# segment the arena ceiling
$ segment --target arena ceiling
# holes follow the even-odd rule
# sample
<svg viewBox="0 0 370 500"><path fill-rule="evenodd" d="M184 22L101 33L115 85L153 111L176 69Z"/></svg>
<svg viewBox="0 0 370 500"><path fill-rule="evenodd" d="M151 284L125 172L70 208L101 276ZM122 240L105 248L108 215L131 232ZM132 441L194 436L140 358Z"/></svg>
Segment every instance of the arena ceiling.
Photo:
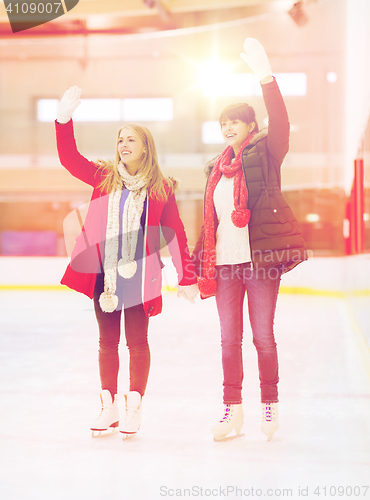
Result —
<svg viewBox="0 0 370 500"><path fill-rule="evenodd" d="M276 10L289 9L295 2L291 0L79 0L77 4L65 15L42 25L20 32L16 36L48 36L53 35L103 33L125 33L129 34L176 29L213 24L262 14ZM0 1L0 37L8 36L12 34L4 3ZM64 6L68 5L68 0L62 0ZM69 5L76 4L73 0ZM69 8L64 8L66 13ZM304 0L307 2L316 0ZM28 4L30 0L25 0Z"/></svg>

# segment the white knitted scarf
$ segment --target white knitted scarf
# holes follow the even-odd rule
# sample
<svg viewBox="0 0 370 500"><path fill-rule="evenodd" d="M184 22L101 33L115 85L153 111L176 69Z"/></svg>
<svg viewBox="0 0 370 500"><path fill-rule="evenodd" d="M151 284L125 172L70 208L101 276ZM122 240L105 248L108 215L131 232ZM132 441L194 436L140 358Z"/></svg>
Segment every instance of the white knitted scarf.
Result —
<svg viewBox="0 0 370 500"><path fill-rule="evenodd" d="M137 268L137 264L134 259L136 250L140 221L146 196L145 182L140 175L131 176L126 169L124 165L120 162L118 165L118 170L125 186L130 192L125 202L122 220L122 256L118 262L119 236L119 231L120 227L119 220L120 201L122 190L117 190L113 191L109 194L108 207L108 213L105 245L104 274L104 291L99 298L100 307L105 312L113 312L117 307L119 298L115 295L117 282L117 271L123 278L130 279L136 272Z"/></svg>

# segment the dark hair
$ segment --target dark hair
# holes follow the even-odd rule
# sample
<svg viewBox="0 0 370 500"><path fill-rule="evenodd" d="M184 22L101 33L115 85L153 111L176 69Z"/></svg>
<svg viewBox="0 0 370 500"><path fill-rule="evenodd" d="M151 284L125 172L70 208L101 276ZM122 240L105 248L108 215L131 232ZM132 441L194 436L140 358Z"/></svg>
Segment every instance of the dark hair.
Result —
<svg viewBox="0 0 370 500"><path fill-rule="evenodd" d="M258 132L259 128L257 123L254 109L246 103L235 103L237 104L232 104L226 107L222 112L219 118L220 126L225 119L233 120L238 119L247 124L254 122L255 126L252 132Z"/></svg>

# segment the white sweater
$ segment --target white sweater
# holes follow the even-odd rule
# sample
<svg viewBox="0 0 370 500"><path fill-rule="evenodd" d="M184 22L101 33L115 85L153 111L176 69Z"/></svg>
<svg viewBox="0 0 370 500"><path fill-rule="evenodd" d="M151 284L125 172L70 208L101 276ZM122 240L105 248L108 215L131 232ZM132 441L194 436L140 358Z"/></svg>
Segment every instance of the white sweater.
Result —
<svg viewBox="0 0 370 500"><path fill-rule="evenodd" d="M234 177L228 178L222 175L215 189L213 199L219 223L216 234L216 265L233 264L237 264L251 261L249 238L248 225L243 228L238 228L231 222L231 214L234 209L233 192L233 187Z"/></svg>

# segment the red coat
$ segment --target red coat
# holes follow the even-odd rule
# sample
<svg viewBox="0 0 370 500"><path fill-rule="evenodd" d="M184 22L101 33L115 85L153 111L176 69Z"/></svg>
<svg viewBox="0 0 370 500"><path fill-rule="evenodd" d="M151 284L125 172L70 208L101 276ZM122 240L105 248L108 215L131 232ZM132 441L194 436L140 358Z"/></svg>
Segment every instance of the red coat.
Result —
<svg viewBox="0 0 370 500"><path fill-rule="evenodd" d="M98 187L102 179L102 172L95 164L84 157L78 152L73 131L73 123L71 119L66 125L55 122L58 152L61 163L72 175L93 187L89 208L81 234L77 237L71 260L61 281L65 285L92 298L93 297L97 274L103 272L101 254L101 249L104 245L106 232L108 197L107 193L101 191ZM170 193L166 201L161 201L151 196L149 189L146 201L146 221L144 233L144 247L142 301L147 316L153 316L159 314L162 309L162 298L161 294L162 280L161 269L163 265L160 259L160 229L165 237L178 275L179 284L183 286L194 284L197 280L194 265L190 257L184 227L180 218L174 194Z"/></svg>

